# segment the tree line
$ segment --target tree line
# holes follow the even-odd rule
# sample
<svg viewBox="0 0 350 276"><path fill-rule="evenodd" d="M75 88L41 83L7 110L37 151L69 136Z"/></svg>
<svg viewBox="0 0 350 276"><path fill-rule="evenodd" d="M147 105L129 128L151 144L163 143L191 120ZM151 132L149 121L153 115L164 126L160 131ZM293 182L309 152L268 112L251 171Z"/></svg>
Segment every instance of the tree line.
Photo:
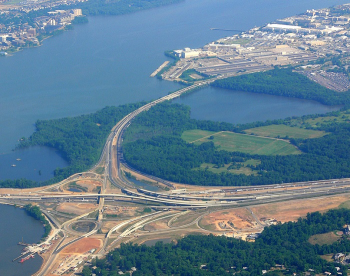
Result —
<svg viewBox="0 0 350 276"><path fill-rule="evenodd" d="M328 262L320 257L320 255L333 254L340 252L345 253L350 251L350 241L347 237L329 245L312 245L307 241L312 235L326 233L336 230L342 230L344 225L350 223L350 211L345 209L329 210L323 215L318 212L309 214L303 219L299 218L297 222L292 222L266 227L260 236L252 243L233 238L218 236L191 235L170 244L159 242L154 246L139 245L130 243L124 244L107 255L105 259L93 259L91 267L85 267L83 271L84 276L95 274L99 276L117 276L119 271L126 272L135 267L134 276L151 275L185 275L189 276L200 275L250 275L254 276L263 274L263 270L272 271L264 275L282 275L273 273L282 268L283 275L291 275L312 270L314 275L328 271L334 275L340 272L347 276L347 267L340 264ZM334 267L340 267L339 271Z"/></svg>
<svg viewBox="0 0 350 276"><path fill-rule="evenodd" d="M143 102L133 104L128 104L117 107L106 107L96 112L91 114L68 118L49 120L38 120L35 125L37 130L27 139L22 140L17 148L25 148L38 145L50 147L56 149L69 164L68 167L55 169L53 178L47 181L41 182L37 182L25 179L0 181L0 187L26 188L38 186L42 186L58 182L76 173L84 171L90 167L98 161L107 137L115 124L125 116L146 103Z"/></svg>
<svg viewBox="0 0 350 276"><path fill-rule="evenodd" d="M49 234L50 233L52 228L50 224L43 214L42 213L39 207L31 204L28 204L24 206L26 213L35 219L38 220L43 223L44 227L44 234L42 235L42 239L46 238Z"/></svg>
<svg viewBox="0 0 350 276"><path fill-rule="evenodd" d="M228 131L241 132L247 128L276 123L289 125L293 119L279 120L235 126L231 124L190 119L190 109L186 106L164 103L154 107L148 111L140 114L126 132L123 147L124 158L128 164L139 170L158 177L175 182L211 186L256 185L317 180L336 178L350 177L350 142L348 138L350 134L350 125L346 123L339 123L333 122L319 125L316 129L331 133L323 137L312 139L288 139L292 143L304 153L300 155L274 156L254 155L237 152L229 152L217 149L211 141L200 145L195 145L187 143L181 138L181 134L187 129L198 129L214 131ZM229 172L224 172L219 174L200 168L200 164L207 163L215 164L218 168L231 163L243 162L250 159L261 160L260 164L252 167L258 175L233 174ZM313 117L313 114L301 120ZM338 113L334 112L327 115L335 115Z"/></svg>
<svg viewBox="0 0 350 276"><path fill-rule="evenodd" d="M275 95L310 100L314 100L326 105L350 105L350 91L339 93L322 86L317 83L312 81L305 76L295 72L293 72L292 68L280 69L277 68L273 70L243 75L218 80L211 84L212 86L217 87L234 90Z"/></svg>

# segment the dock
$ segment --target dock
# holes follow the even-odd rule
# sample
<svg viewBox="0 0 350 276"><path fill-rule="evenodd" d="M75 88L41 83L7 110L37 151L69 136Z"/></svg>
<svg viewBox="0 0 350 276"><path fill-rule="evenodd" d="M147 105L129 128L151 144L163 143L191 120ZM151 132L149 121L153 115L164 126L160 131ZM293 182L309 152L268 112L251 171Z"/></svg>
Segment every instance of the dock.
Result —
<svg viewBox="0 0 350 276"><path fill-rule="evenodd" d="M150 75L150 77L155 77L162 69L168 65L169 61L165 61L161 66Z"/></svg>
<svg viewBox="0 0 350 276"><path fill-rule="evenodd" d="M11 261L13 262L19 259L20 258L24 258L30 255L31 254L33 253L30 252L25 252L21 254L21 255Z"/></svg>
<svg viewBox="0 0 350 276"><path fill-rule="evenodd" d="M216 28L210 28L210 30L222 31L237 32L245 32L243 30L231 29Z"/></svg>

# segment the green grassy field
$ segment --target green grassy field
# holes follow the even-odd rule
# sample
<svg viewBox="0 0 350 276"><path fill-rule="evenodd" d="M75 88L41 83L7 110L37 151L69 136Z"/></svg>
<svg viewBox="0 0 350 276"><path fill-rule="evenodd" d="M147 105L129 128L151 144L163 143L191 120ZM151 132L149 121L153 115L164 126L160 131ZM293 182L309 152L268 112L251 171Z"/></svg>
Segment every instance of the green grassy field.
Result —
<svg viewBox="0 0 350 276"><path fill-rule="evenodd" d="M192 130L186 131L182 134L181 138L186 141L186 142L191 143L199 139L201 139L208 136L209 137L214 134L215 134L215 132L202 130L196 129Z"/></svg>
<svg viewBox="0 0 350 276"><path fill-rule="evenodd" d="M288 136L288 138L298 138L305 139L318 138L323 136L327 134L326 132L322 131L312 130L295 127L292 127L284 125L268 125L270 126L266 126L249 129L248 129L244 131L248 134L253 134L258 136L271 137L284 137Z"/></svg>
<svg viewBox="0 0 350 276"><path fill-rule="evenodd" d="M195 130L190 130L183 133L182 138L186 141L198 145L205 142L212 141L219 149L229 151L235 151L247 153L251 154L270 155L279 155L300 154L301 152L296 148L292 145L286 141L270 138L258 137L249 135L239 134L231 132L219 132L215 133L207 131Z"/></svg>
<svg viewBox="0 0 350 276"><path fill-rule="evenodd" d="M337 241L342 237L340 236L339 236L333 233L334 232L329 232L329 233L314 235L310 237L308 241L312 244L315 245L315 244L322 245L326 244L328 245L332 244Z"/></svg>
<svg viewBox="0 0 350 276"><path fill-rule="evenodd" d="M319 124L326 124L330 123L335 122L339 123L350 122L350 114L348 114L344 112L342 112L340 116L337 117L335 116L317 117L319 118L309 119L305 121L305 122L309 124L313 127L316 127L318 123Z"/></svg>
<svg viewBox="0 0 350 276"><path fill-rule="evenodd" d="M346 201L342 203L337 207L340 208L350 209L350 200L348 201Z"/></svg>

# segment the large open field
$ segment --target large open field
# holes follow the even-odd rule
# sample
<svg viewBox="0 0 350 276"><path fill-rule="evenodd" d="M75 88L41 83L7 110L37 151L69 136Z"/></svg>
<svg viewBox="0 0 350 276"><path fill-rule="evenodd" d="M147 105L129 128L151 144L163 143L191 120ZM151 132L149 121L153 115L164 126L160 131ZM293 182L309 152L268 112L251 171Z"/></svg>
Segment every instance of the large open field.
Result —
<svg viewBox="0 0 350 276"><path fill-rule="evenodd" d="M181 137L183 139L187 142L189 143L193 143L193 142L203 138L208 137L208 138L212 135L216 133L212 131L209 131L196 129L194 130L189 130L184 132Z"/></svg>
<svg viewBox="0 0 350 276"><path fill-rule="evenodd" d="M281 137L296 138L307 139L314 138L318 138L323 136L327 134L326 132L306 129L301 128L297 127L292 127L284 125L268 125L270 126L266 126L249 129L248 129L244 131L248 134L253 134L258 136L271 137L276 137L280 138Z"/></svg>
<svg viewBox="0 0 350 276"><path fill-rule="evenodd" d="M268 155L279 155L300 154L301 152L287 141L272 138L258 137L250 135L241 134L230 132L218 132L216 133L207 131L197 130L190 130L183 133L182 138L186 141L198 145L205 142L212 141L219 149L229 151L237 151L245 153L253 154Z"/></svg>

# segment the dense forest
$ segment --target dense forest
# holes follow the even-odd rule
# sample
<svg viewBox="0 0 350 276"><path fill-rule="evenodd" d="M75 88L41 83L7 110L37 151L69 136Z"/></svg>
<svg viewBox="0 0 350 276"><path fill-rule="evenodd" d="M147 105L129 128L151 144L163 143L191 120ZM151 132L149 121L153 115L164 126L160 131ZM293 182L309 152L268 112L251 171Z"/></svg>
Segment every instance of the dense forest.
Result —
<svg viewBox="0 0 350 276"><path fill-rule="evenodd" d="M337 275L337 271L335 267L339 267L339 272L347 276L347 268L338 263L330 263L321 258L320 255L350 252L350 241L347 237L329 245L311 245L308 241L311 235L326 233L336 230L342 230L345 224L350 223L350 211L345 209L329 210L323 215L317 212L310 214L304 219L300 219L296 222L290 222L265 228L261 235L256 239L254 243L221 236L213 236L191 235L179 240L175 243L166 244L159 242L154 246L138 245L130 243L124 244L119 248L109 253L105 259L93 260L92 267L96 266L96 268L85 267L83 271L84 276L95 274L99 276L117 276L119 271L126 272L135 267L136 271L131 275L135 276L148 275L185 275L189 276L200 275L262 275L262 270L272 270L267 275L282 275L273 273L279 270L285 275L313 270L312 274L327 272Z"/></svg>
<svg viewBox="0 0 350 276"><path fill-rule="evenodd" d="M190 118L190 108L183 105L172 104L167 102L156 106L136 117L126 132L123 147L124 157L130 165L142 171L171 181L204 185L255 185L346 177L350 177L350 142L347 138L350 134L350 125L346 123L339 123L333 122L319 125L317 129L325 131L331 134L315 139L290 139L304 154L300 155L278 156L253 155L237 152L229 152L217 149L212 142L203 143L199 146L187 143L180 136L185 130L196 129L215 131L231 131L240 133L245 129L274 124L285 124L290 125L304 122L311 118L321 118L325 116L342 117L343 112L335 112L319 116L315 115L262 122L258 122L241 125L234 125L227 123L195 120ZM106 138L112 128L122 117L145 103L139 103L113 107L107 107L93 114L55 120L41 121L36 122L37 131L29 138L22 141L18 148L39 145L52 147L58 150L70 165L65 168L57 168L53 179L43 182L36 182L24 179L0 181L0 187L8 187L25 188L46 185L59 181L73 174L87 169L97 162ZM229 172L215 173L205 169L200 169L200 165L204 163L210 163L221 167L228 163L237 164L251 159L259 160L262 162L254 167L255 175L234 174Z"/></svg>
<svg viewBox="0 0 350 276"><path fill-rule="evenodd" d="M314 100L326 105L350 105L350 92L339 93L324 87L310 80L307 77L292 71L291 67L286 69L276 69L269 71L243 75L219 80L215 81L211 86L234 90L283 96L303 99Z"/></svg>
<svg viewBox="0 0 350 276"><path fill-rule="evenodd" d="M46 238L49 234L52 228L50 224L42 213L39 207L29 204L24 206L24 208L28 215L32 216L33 218L42 222L44 226L44 233L42 237L42 239Z"/></svg>
<svg viewBox="0 0 350 276"><path fill-rule="evenodd" d="M224 130L238 132L251 127L276 123L281 124L290 124L293 119L280 120L235 126L231 124L206 121L201 121L190 119L190 111L188 107L166 103L154 107L147 112L140 114L126 132L123 150L125 160L133 167L139 170L171 181L190 184L211 186L220 185L228 186L235 185L257 185L337 178L350 177L350 125L345 123L322 124L316 129L331 133L323 137L312 139L290 139L290 142L299 148L304 154L281 156L251 155L239 152L229 152L217 149L212 142L195 145L187 143L181 138L181 132L190 129L199 129L215 131L220 131ZM205 169L200 169L200 165L204 163L210 163L221 167L225 164L243 162L251 159L259 160L262 162L255 166L256 175L233 174L229 172L215 173ZM304 116L310 118L316 115Z"/></svg>
<svg viewBox="0 0 350 276"><path fill-rule="evenodd" d="M37 186L46 185L60 181L75 173L84 171L96 163L99 158L107 137L114 125L126 115L146 103L138 103L124 105L117 107L107 107L92 114L69 118L50 120L40 120L36 122L36 131L27 139L22 140L17 148L23 148L38 145L51 147L58 150L65 160L69 161L69 166L64 168L57 168L54 172L54 178L44 182L39 183L32 181L23 179L17 180L8 180L0 181L0 187L6 187L25 188Z"/></svg>

